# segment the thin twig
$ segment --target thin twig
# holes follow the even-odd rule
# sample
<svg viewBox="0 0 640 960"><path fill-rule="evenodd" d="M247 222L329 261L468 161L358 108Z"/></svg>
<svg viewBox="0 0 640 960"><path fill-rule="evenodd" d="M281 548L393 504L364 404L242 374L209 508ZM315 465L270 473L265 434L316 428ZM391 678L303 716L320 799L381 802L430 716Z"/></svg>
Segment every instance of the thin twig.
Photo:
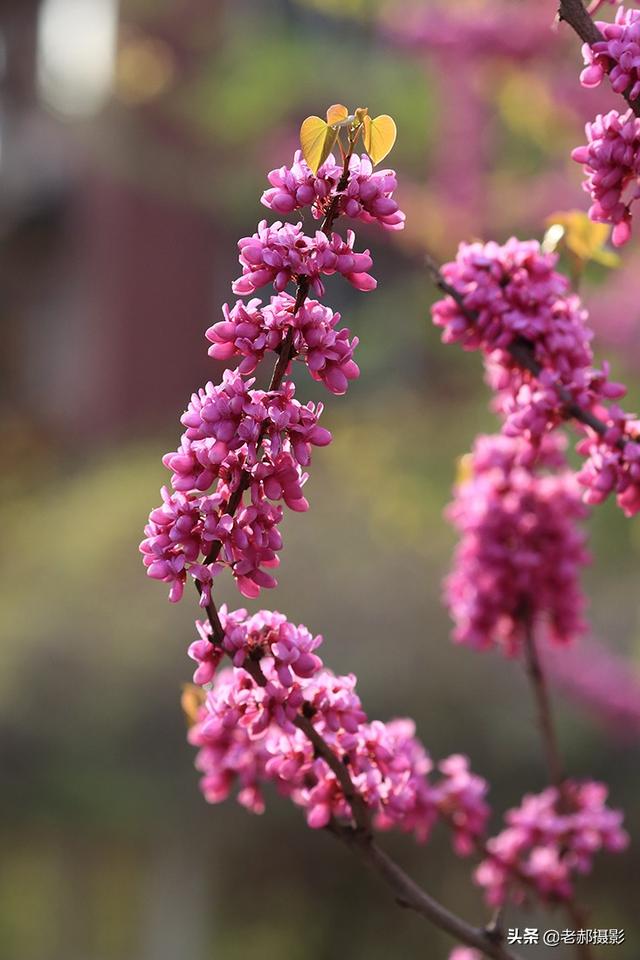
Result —
<svg viewBox="0 0 640 960"><path fill-rule="evenodd" d="M557 788L560 797L562 792L562 785L565 779L562 762L552 715L551 705L548 690L537 647L532 616L526 615L524 619L524 648L526 669L536 704L537 720L544 752L550 782Z"/></svg>

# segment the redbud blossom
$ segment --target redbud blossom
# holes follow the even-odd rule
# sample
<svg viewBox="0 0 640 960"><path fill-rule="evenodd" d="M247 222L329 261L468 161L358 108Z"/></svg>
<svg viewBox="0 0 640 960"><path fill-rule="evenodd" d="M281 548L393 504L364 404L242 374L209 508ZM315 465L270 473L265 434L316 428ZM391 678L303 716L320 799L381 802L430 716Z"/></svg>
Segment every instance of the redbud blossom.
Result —
<svg viewBox="0 0 640 960"><path fill-rule="evenodd" d="M604 38L591 45L585 43L582 48L585 66L580 76L581 83L586 87L597 87L607 73L614 92L627 94L630 99L635 99L640 93L640 11L618 7L614 22L596 21L596 26Z"/></svg>
<svg viewBox="0 0 640 960"><path fill-rule="evenodd" d="M264 307L257 297L246 303L238 300L231 310L227 305L223 308L225 318L208 329L206 335L213 345L209 349L209 355L216 359L225 360L235 356L244 357L237 370L244 375L252 373L268 351L278 352L290 331L293 335L294 358L306 364L313 379L323 383L332 393L340 395L346 392L349 381L359 376L359 369L352 356L359 339L351 338L348 328L336 329L341 316L317 301L309 299L294 313L295 299L285 292L275 295Z"/></svg>
<svg viewBox="0 0 640 960"><path fill-rule="evenodd" d="M505 816L506 829L486 842L487 856L476 869L475 879L484 889L488 903L497 907L509 899L521 904L533 892L545 902L566 901L572 897L574 876L590 872L594 855L601 850L619 852L628 845L628 836L622 826L623 814L606 806L607 789L603 784L591 781L580 782L566 781L560 792L553 786L536 795L527 795L519 808L508 811Z"/></svg>
<svg viewBox="0 0 640 960"><path fill-rule="evenodd" d="M200 748L195 764L203 774L201 785L205 798L214 803L227 797L236 782L240 785L239 801L259 813L263 808L261 785L268 780L305 810L310 827L324 828L332 819L349 820L350 806L334 773L324 759L315 755L310 741L293 723L302 709L330 749L346 764L354 787L371 812L378 830L396 828L413 834L424 842L439 819L447 823L453 833L454 848L463 856L471 852L484 831L489 810L485 800L487 783L469 770L467 758L455 755L442 762L435 773L429 756L415 736L415 727L411 720L368 721L357 693L355 676L336 676L324 668L316 652L322 638L288 622L283 615L263 610L250 617L244 609L228 613L224 606L219 612L224 634L221 649L231 657L236 667L215 673L220 654L207 649L201 640L211 637L210 628L199 626L200 638L189 647L189 655L198 662L195 676L199 682L214 683L188 739ZM260 685L241 665L258 664L265 683Z"/></svg>
<svg viewBox="0 0 640 960"><path fill-rule="evenodd" d="M640 194L640 120L630 109L622 115L615 109L604 115L599 115L590 123L586 123L587 144L574 149L571 155L574 160L584 165L587 177L583 185L586 192L590 194L592 202L589 214L592 221L613 224L612 242L617 246L624 245L631 236L631 204Z"/></svg>
<svg viewBox="0 0 640 960"><path fill-rule="evenodd" d="M291 168L284 166L269 173L268 177L271 188L262 194L262 204L279 214L286 214L310 205L314 217L319 220L325 215L343 174L343 165L337 163L331 154L314 175L303 158L301 151L296 151ZM367 222L377 222L386 229L399 230L404 227L405 217L392 195L397 188L397 180L393 170L374 171L371 161L365 154L358 156L354 154L350 158L347 186L339 196L337 211L341 215Z"/></svg>
<svg viewBox="0 0 640 960"><path fill-rule="evenodd" d="M240 253L239 259L243 269L242 275L232 285L233 292L240 295L252 294L261 287L271 283L278 292L283 291L290 282L306 281L317 296L323 296L325 288L320 277L340 273L359 291L375 290L376 280L367 272L373 264L368 251L361 253L354 252L355 233L348 229L346 241L335 232L329 237L319 229L312 238L303 234L303 223L294 224L277 222L269 225L265 219L259 223L257 233L239 240L238 246Z"/></svg>
<svg viewBox="0 0 640 960"><path fill-rule="evenodd" d="M590 560L585 548L585 534L576 524L587 515L575 474L566 468L550 473L548 468L561 462L561 438L548 438L535 463L530 463L530 449L523 439L498 436L480 436L464 466L468 475L455 487L455 498L446 513L461 535L452 570L445 583L445 598L455 625L453 640L481 650L497 645L507 655L518 653L527 621L541 622L554 642L567 643L583 633L585 626L583 619L584 598L579 583L580 568Z"/></svg>
<svg viewBox="0 0 640 960"><path fill-rule="evenodd" d="M567 278L555 271L557 255L542 253L536 241L521 242L512 237L503 247L495 243L461 244L455 261L444 265L441 272L463 298L464 309L450 296L436 302L432 309L434 324L443 328L443 342L460 342L465 350L481 350L484 354L489 385L496 391L495 406L505 419L504 430L511 435L522 435L535 444L545 432L560 424L565 416L564 406L556 386L563 388L573 402L591 410L599 399L621 397L625 391L621 385L608 381L608 368L594 369L590 344L593 334L587 323L587 315L578 297L569 293ZM526 344L541 371L535 374L521 365L508 350L515 344Z"/></svg>

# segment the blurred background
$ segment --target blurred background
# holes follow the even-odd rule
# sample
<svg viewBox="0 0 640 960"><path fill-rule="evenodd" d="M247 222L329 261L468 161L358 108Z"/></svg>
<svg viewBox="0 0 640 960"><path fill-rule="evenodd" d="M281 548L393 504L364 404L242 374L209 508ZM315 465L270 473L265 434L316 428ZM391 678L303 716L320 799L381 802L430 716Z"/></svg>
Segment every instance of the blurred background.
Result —
<svg viewBox="0 0 640 960"><path fill-rule="evenodd" d="M569 149L582 142L584 121L618 103L608 90L585 92L578 86L579 42L553 27L554 0L462 0L458 5L358 0L4 0L0 3L0 394L2 554L0 584L0 956L5 960L298 960L446 958L447 939L396 905L342 848L306 828L299 811L274 795L261 819L233 804L209 808L201 799L178 701L192 666L184 653L193 636L194 602L168 605L164 587L146 578L137 552L143 525L166 476L159 457L178 442L178 418L192 389L222 372L207 356L203 330L217 319L237 273L236 240L256 229L267 171L291 160L301 119L337 101L394 115L400 132L393 156L408 228L399 235L358 228L359 242L373 250L379 291L363 297L341 282L329 283L328 299L358 336L361 377L338 402L299 372L300 395L326 401L325 421L336 441L314 455L309 515L287 517L279 590L261 599L326 636L326 661L338 672L358 671L362 698L371 716L412 715L434 759L461 750L490 781L495 815L546 783L528 692L517 663L452 647L439 592L455 540L442 516L459 457L479 430L495 430L477 357L443 347L428 318L434 293L424 272L424 252L448 258L460 239L542 236L549 213L588 205ZM639 528L609 503L590 522L596 562L587 574L594 638L550 662L562 742L571 774L605 779L637 839L640 718ZM631 408L640 403L639 253L636 239L622 253L620 268L590 267L582 289L598 332L597 349L631 385ZM627 928L626 945L601 949L622 960L638 957L636 841L625 855L600 859L595 878L582 884L581 899L596 907L591 926ZM466 864L453 856L438 832L424 849L392 836L385 843L434 895L480 924L488 916ZM527 918L527 925L567 927L559 916ZM237 607L239 598L226 578L218 595ZM526 919L511 911L510 927Z"/></svg>

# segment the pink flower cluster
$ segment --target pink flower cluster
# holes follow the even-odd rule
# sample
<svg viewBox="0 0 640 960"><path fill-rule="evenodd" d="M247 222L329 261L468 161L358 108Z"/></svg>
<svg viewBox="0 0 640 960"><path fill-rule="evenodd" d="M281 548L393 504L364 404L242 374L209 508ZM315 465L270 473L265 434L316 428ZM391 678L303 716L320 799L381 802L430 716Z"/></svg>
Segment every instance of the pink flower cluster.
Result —
<svg viewBox="0 0 640 960"><path fill-rule="evenodd" d="M311 447L330 443L331 433L317 424L323 405L302 405L294 398L294 383L287 381L278 391L251 390L253 381L244 379L237 371L225 371L221 385L209 384L194 395L181 421L186 428L178 450L163 457L163 463L172 473L173 494L163 488L163 505L152 512L140 547L148 575L171 584L170 600L180 600L188 572L199 582L203 605L209 602L211 580L228 564L242 593L249 597L257 596L261 587L275 586L275 579L262 568L277 566L282 540L278 529L283 513L278 501L299 512L309 509L301 489L306 479L302 469L310 463ZM220 563L207 560L216 543L221 545ZM238 492L242 494L237 512L230 513L231 498ZM243 488L247 487L248 499L245 503ZM205 494L215 484L214 492Z"/></svg>
<svg viewBox="0 0 640 960"><path fill-rule="evenodd" d="M530 445L529 460L536 460L536 449L546 434L566 420L568 401L603 420L609 428L602 436L587 427L587 436L577 449L588 458L578 478L587 489L586 502L598 502L614 491L628 516L640 510L640 475L637 468L637 428L635 418L613 406L608 411L603 402L624 396L625 386L610 380L608 365L594 369L588 316L577 297L569 292L567 279L555 271L556 255L542 253L536 241L521 242L513 238L502 246L495 243L461 244L455 261L445 264L441 273L462 299L462 305L450 295L436 302L432 309L434 323L443 329L443 342L460 342L464 349L483 351L488 381L495 393L494 405L503 418L503 433L522 438ZM539 368L535 373L519 360L517 349L528 351Z"/></svg>
<svg viewBox="0 0 640 960"><path fill-rule="evenodd" d="M587 144L576 148L572 152L572 158L585 166L587 176L583 185L586 192L590 194L592 202L589 214L592 221L613 224L612 241L617 247L627 242L631 235L631 203L640 196L640 120L630 109L622 115L614 109L605 115L599 115L590 123L586 123ZM631 188L627 196L623 196L627 188Z"/></svg>
<svg viewBox="0 0 640 960"><path fill-rule="evenodd" d="M507 828L486 843L487 856L476 869L475 879L484 888L487 901L494 906L502 905L509 898L518 903L526 899L528 892L536 893L545 902L555 902L571 899L574 875L589 873L594 856L599 850L622 851L628 845L628 836L622 827L623 813L606 807L607 789L602 783L568 781L563 784L561 794L554 786L537 795L527 795L519 808L509 810L505 816Z"/></svg>
<svg viewBox="0 0 640 960"><path fill-rule="evenodd" d="M313 651L323 642L320 635L314 637L303 625L297 626L290 623L285 616L277 612L263 610L250 617L244 608L229 613L224 605L219 610L220 621L224 632L224 641L222 646L215 645L212 638L212 630L209 622L195 621L200 639L193 642L189 648L189 656L198 663L193 679L195 683L203 685L211 681L223 653L229 655L235 667L241 667L247 658L260 659L266 656L272 657L279 684L285 687L293 686L294 676L308 678L322 669L322 661Z"/></svg>
<svg viewBox="0 0 640 960"><path fill-rule="evenodd" d="M286 292L273 296L264 307L259 299L253 299L248 302L238 301L232 309L224 307L224 319L208 329L206 335L212 344L208 354L217 360L226 360L234 356L243 357L237 371L244 375L252 373L268 351L279 352L288 332L292 329L294 356L306 364L313 378L323 383L333 393L339 395L346 393L349 381L359 377L359 369L352 356L359 339L350 337L350 331L346 328L336 329L341 316L316 300L307 299L298 311L294 313L295 299Z"/></svg>
<svg viewBox="0 0 640 960"><path fill-rule="evenodd" d="M357 253L353 250L356 234L348 229L346 242L336 231L329 236L319 229L313 237L303 234L303 223L296 224L276 222L270 225L264 220L259 223L257 233L239 240L240 262L243 269L242 275L232 285L233 292L240 295L252 294L261 287L271 283L278 292L283 291L289 283L306 280L317 296L322 296L325 291L321 276L339 273L361 292L376 289L376 280L367 272L373 264L368 251Z"/></svg>
<svg viewBox="0 0 640 960"><path fill-rule="evenodd" d="M284 166L269 173L268 178L271 187L262 194L262 204L279 214L287 214L306 206L311 206L313 215L317 220L323 217L342 177L343 168L330 154L315 176L308 166L300 151L296 151L291 168ZM374 171L370 159L364 153L361 157L354 155L350 158L347 184L338 201L339 214L366 222L377 222L386 229L401 230L406 219L392 195L397 188L397 180L393 170Z"/></svg>
<svg viewBox="0 0 640 960"><path fill-rule="evenodd" d="M189 654L198 664L194 679L200 683L213 684L188 739L199 748L195 766L203 773L201 787L208 802L224 800L237 782L240 802L256 812L263 810L262 785L268 781L305 810L310 827L323 828L333 819L350 820L350 808L334 772L324 758L315 754L311 743L295 722L303 711L329 748L346 764L354 787L370 810L378 829L402 829L425 841L439 818L452 828L455 849L464 855L474 849L487 824L488 808L485 799L487 782L470 771L465 757L453 756L439 764L437 780L428 779L434 772L432 762L415 735L415 727L411 720L369 721L356 692L354 675L336 676L326 669L315 652L322 640L303 627L291 624L281 614L264 611L249 617L244 609L229 613L223 608L220 614L225 637L221 649L212 646L210 628L199 623L200 639L191 644ZM216 671L223 651L232 658L235 668ZM248 671L251 664L258 665L262 682Z"/></svg>
<svg viewBox="0 0 640 960"><path fill-rule="evenodd" d="M615 406L603 412L608 428L604 436L590 434L579 442L577 450L588 458L578 473L578 480L586 488L585 499L589 504L598 504L604 501L611 493L615 493L618 504L627 517L632 517L640 511L640 420Z"/></svg>
<svg viewBox="0 0 640 960"><path fill-rule="evenodd" d="M597 87L608 73L613 90L618 93L623 93L634 99L640 95L640 11L621 7L616 11L615 22L597 21L596 25L604 38L592 45L584 44L582 49L585 65L580 77L581 83L586 87Z"/></svg>
<svg viewBox="0 0 640 960"><path fill-rule="evenodd" d="M638 177L640 172L640 123L631 108L622 115L614 109L605 115L598 115L594 121L586 125L587 144L572 151L572 158L585 166L587 176L583 188L591 195L592 205L588 214L593 221L613 224L612 241L617 246L625 244L631 237L631 218L630 205L639 195ZM596 21L603 39L591 45L585 43L582 48L585 66L580 76L581 84L589 88L598 86L608 74L613 90L632 101L640 96L640 11L626 9L619 6L613 23Z"/></svg>
<svg viewBox="0 0 640 960"><path fill-rule="evenodd" d="M585 533L575 524L587 514L575 475L566 468L550 473L547 468L562 466L562 450L554 435L547 438L536 462L530 462L530 450L521 437L479 436L465 465L466 477L455 487L455 499L446 512L461 536L455 555L453 570L445 581L445 598L455 624L454 640L480 650L497 646L510 656L520 651L524 619L531 618L544 624L553 642L567 643L584 631L583 612L584 600L579 581L580 568L590 560L585 548Z"/></svg>
<svg viewBox="0 0 640 960"><path fill-rule="evenodd" d="M496 407L505 416L505 432L524 436L534 443L564 419L564 406L558 394L557 385L563 387L573 401L590 410L598 399L622 396L624 389L608 380L607 370L597 371L592 368L593 356L589 343L593 335L587 324L587 315L578 298L570 294L566 278L555 270L557 255L542 253L536 241L522 242L512 237L503 247L493 242L461 244L455 261L444 265L441 272L463 298L464 310L449 296L433 305L433 323L443 328L443 342L460 342L465 350L480 349L485 355L488 382L496 392ZM528 344L541 371L535 376L514 359L508 348L519 343Z"/></svg>

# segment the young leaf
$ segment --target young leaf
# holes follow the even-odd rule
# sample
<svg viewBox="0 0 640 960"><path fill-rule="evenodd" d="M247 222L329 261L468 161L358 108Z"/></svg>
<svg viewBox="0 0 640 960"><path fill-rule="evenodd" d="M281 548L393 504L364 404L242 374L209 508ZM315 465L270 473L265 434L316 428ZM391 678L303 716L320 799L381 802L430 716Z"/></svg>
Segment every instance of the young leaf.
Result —
<svg viewBox="0 0 640 960"><path fill-rule="evenodd" d="M300 140L303 156L313 173L317 173L318 169L327 158L337 140L338 132L317 116L306 117L300 129Z"/></svg>
<svg viewBox="0 0 640 960"><path fill-rule="evenodd" d="M396 139L397 129L394 121L389 115L381 115L375 118L365 115L363 119L364 134L363 139L365 149L374 165L378 163L391 151Z"/></svg>
<svg viewBox="0 0 640 960"><path fill-rule="evenodd" d="M620 258L616 253L606 247L610 231L609 225L592 221L584 211L573 210L556 213L547 219L549 226L542 246L548 251L555 249L559 242L563 241L569 252L583 264L593 261L614 269L620 264Z"/></svg>
<svg viewBox="0 0 640 960"><path fill-rule="evenodd" d="M193 684L186 683L182 685L181 704L188 726L191 727L197 721L199 710L205 699L205 694L202 688Z"/></svg>
<svg viewBox="0 0 640 960"><path fill-rule="evenodd" d="M348 118L349 114L348 110L343 104L334 104L328 108L326 115L327 119L327 124L332 125L340 123Z"/></svg>

